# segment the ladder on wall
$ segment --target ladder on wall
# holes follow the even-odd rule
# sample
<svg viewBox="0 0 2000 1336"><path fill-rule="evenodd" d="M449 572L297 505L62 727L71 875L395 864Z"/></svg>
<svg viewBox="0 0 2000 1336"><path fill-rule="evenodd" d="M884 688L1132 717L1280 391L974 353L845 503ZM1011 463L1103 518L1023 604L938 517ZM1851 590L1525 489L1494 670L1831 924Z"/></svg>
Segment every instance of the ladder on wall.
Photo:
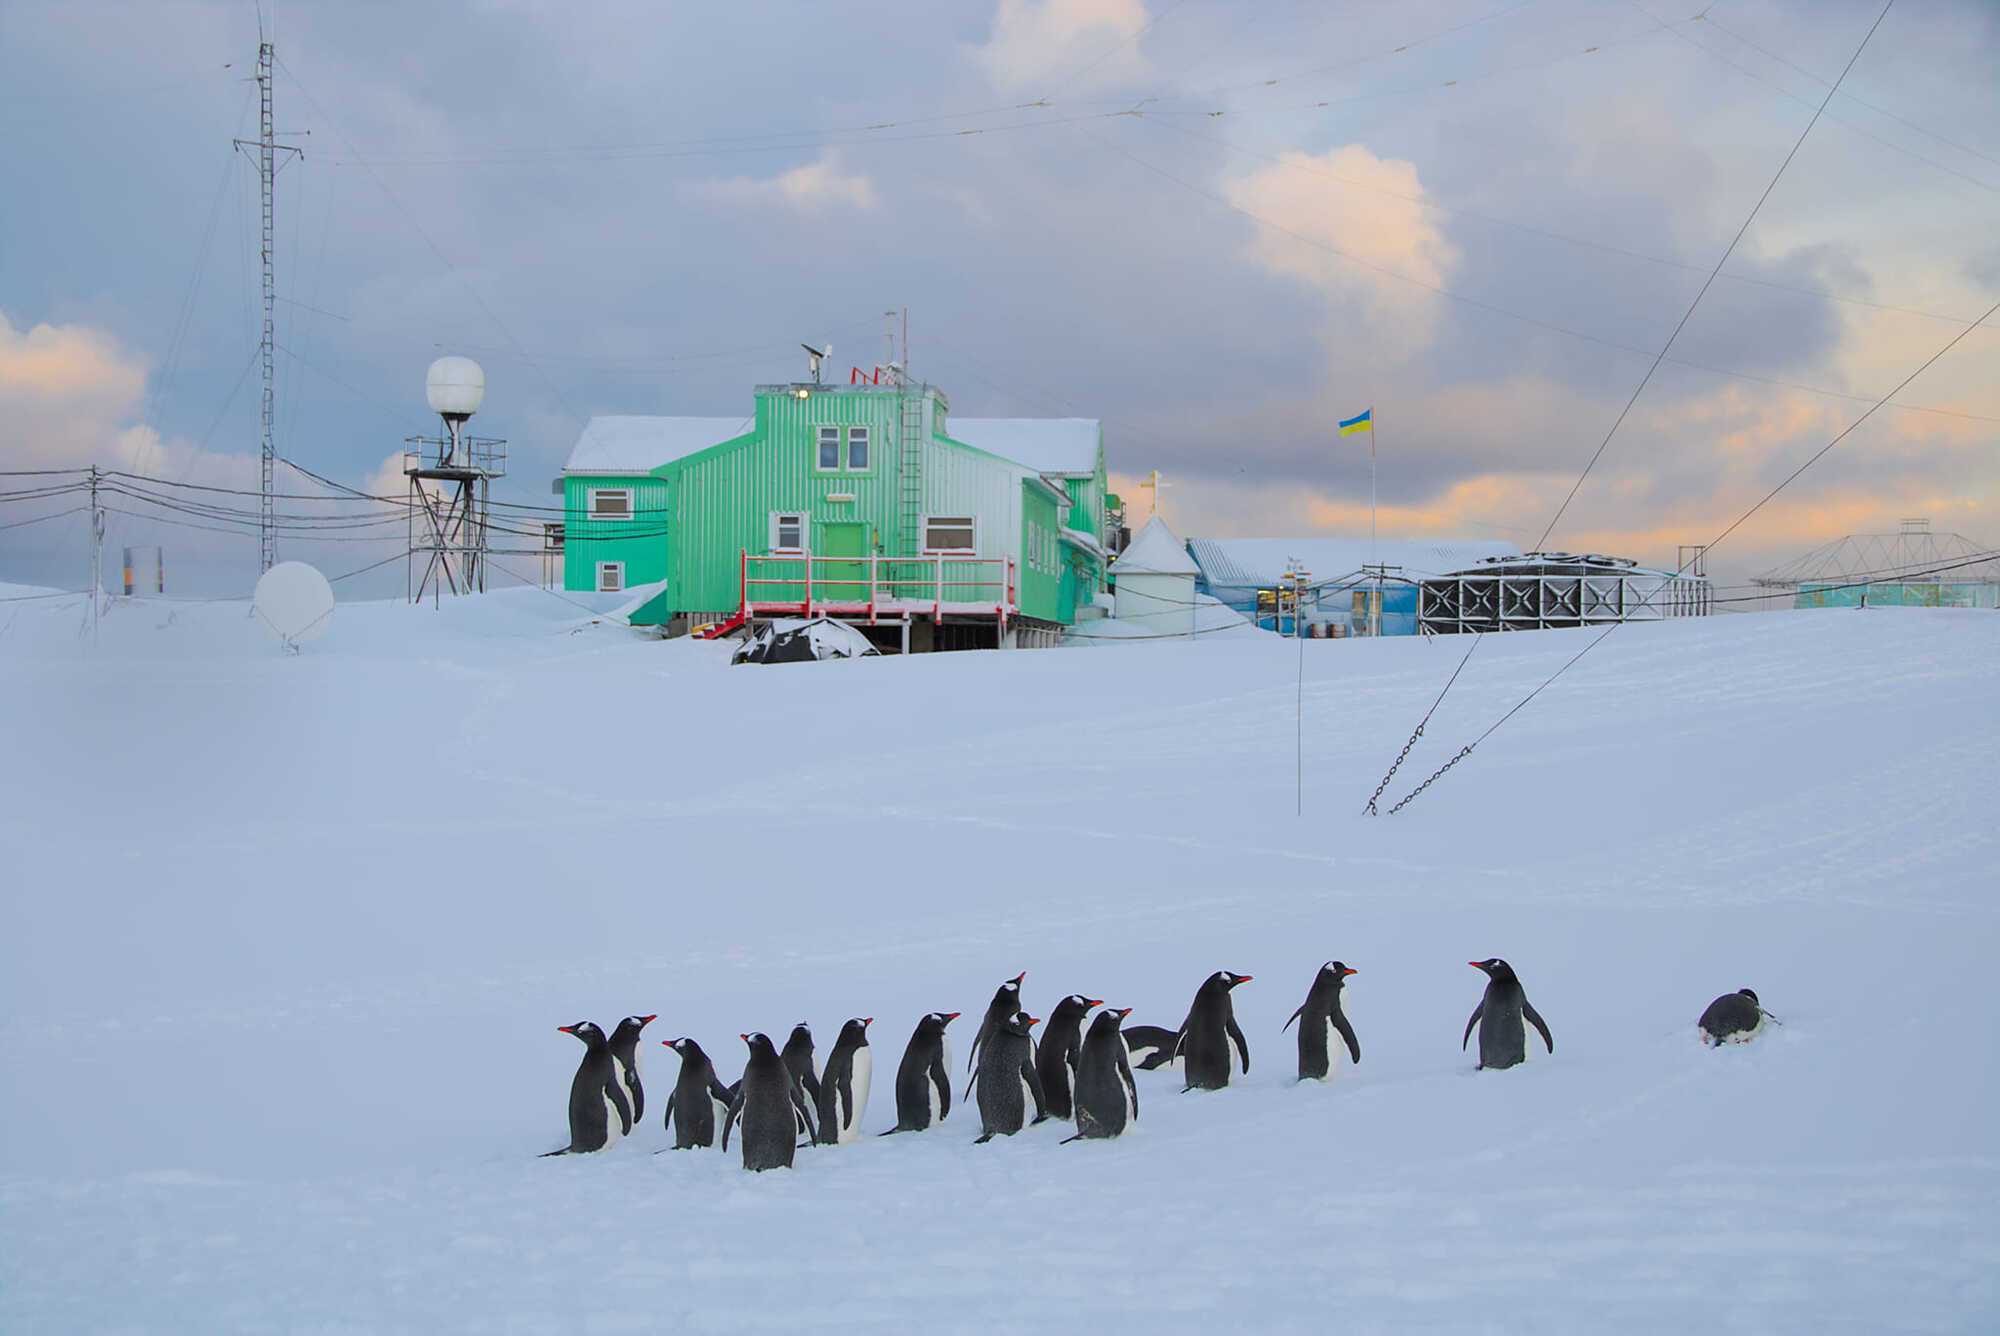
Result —
<svg viewBox="0 0 2000 1336"><path fill-rule="evenodd" d="M922 551L921 525L923 504L922 468L924 447L926 386L903 383L900 397L899 440L899 518L901 526L901 555L914 556Z"/></svg>

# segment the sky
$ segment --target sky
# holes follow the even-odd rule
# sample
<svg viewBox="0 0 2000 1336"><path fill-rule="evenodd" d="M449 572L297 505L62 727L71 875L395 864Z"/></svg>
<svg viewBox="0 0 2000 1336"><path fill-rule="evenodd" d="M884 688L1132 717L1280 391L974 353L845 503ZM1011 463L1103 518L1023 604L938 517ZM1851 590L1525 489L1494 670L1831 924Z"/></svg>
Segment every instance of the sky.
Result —
<svg viewBox="0 0 2000 1336"><path fill-rule="evenodd" d="M1153 503L1136 480L1159 469L1159 507L1183 536L1365 535L1370 521L1369 437L1337 437L1334 421L1373 407L1382 534L1537 543L1608 432L1601 457L1541 545L1673 564L1680 544L1709 541L1955 337L1953 347L1735 532L1713 556L1718 578L1738 581L1847 533L1892 530L1906 516L2000 546L2000 332L1977 321L2000 293L2000 8L1980 0L1908 0L1877 2L1446 0L1391 5L1148 0L836 6L267 4L279 138L305 150L279 172L276 212L277 453L341 484L401 496L401 440L436 428L421 397L425 365L446 351L478 358L489 380L477 431L509 440L510 470L495 496L538 506L590 414L747 414L753 385L803 376L802 341L834 342L836 375L884 360L884 311L908 309L910 365L962 414L1100 417L1111 469L1137 520ZM230 140L255 135L256 4L8 2L0 11L0 453L6 470L100 467L142 475L154 494L253 505L187 487L257 487L257 174ZM105 545L162 544L173 593L241 594L257 574L257 541L208 516L119 497ZM0 578L77 589L88 576L89 532L77 495L0 497ZM279 551L341 574L401 551L401 526L283 538ZM394 562L341 584L342 594L401 591ZM321 486L281 465L279 492L324 495ZM534 579L535 558L509 555L498 566Z"/></svg>

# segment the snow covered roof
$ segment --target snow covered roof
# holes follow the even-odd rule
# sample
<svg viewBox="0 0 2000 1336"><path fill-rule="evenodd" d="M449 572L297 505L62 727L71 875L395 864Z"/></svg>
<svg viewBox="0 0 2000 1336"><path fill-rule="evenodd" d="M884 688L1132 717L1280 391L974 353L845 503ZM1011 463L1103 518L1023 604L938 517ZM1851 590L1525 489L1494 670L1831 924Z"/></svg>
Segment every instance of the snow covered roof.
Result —
<svg viewBox="0 0 2000 1336"><path fill-rule="evenodd" d="M566 473L644 473L747 432L753 417L593 416L588 420L565 465Z"/></svg>
<svg viewBox="0 0 2000 1336"><path fill-rule="evenodd" d="M1212 587L1274 588L1295 559L1315 578L1331 580L1377 562L1399 568L1405 578L1422 579L1474 566L1488 557L1519 555L1516 544L1494 540L1371 540L1355 538L1318 537L1295 539L1188 539L1187 549Z"/></svg>
<svg viewBox="0 0 2000 1336"><path fill-rule="evenodd" d="M1095 473L1101 434L1101 421L1087 418L970 418L951 416L947 429L951 438L1045 474L1090 475Z"/></svg>
<svg viewBox="0 0 2000 1336"><path fill-rule="evenodd" d="M1158 516L1154 516L1113 563L1110 571L1114 576L1138 573L1153 574L1196 575L1200 569L1190 557L1184 544Z"/></svg>

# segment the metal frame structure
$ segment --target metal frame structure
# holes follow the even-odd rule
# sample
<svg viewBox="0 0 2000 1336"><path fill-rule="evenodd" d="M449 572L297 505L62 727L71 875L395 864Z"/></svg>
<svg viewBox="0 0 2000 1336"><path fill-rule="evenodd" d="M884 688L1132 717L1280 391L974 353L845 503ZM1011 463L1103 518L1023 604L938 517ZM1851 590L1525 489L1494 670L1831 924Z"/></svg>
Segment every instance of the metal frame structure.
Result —
<svg viewBox="0 0 2000 1336"><path fill-rule="evenodd" d="M446 437L410 437L405 439L404 472L408 482L408 566L406 581L410 602L419 602L428 591L435 601L447 587L454 594L484 592L488 554L490 482L506 474L506 441L463 434L463 423L446 418ZM422 553L426 566L420 578L415 571L415 559Z"/></svg>
<svg viewBox="0 0 2000 1336"><path fill-rule="evenodd" d="M1905 518L1896 533L1852 534L1810 551L1788 563L1754 579L1756 586L1805 596L1815 586L1849 589L1861 586L1858 598L1865 600L1870 584L1896 586L1899 596L1904 587L2000 586L2000 558L1979 560L1992 550L1956 533L1934 534L1928 518Z"/></svg>
<svg viewBox="0 0 2000 1336"><path fill-rule="evenodd" d="M1419 630L1424 634L1550 629L1708 615L1712 609L1712 590L1706 578L1640 567L1631 560L1594 554L1530 553L1518 558L1492 558L1476 567L1421 581L1419 599Z"/></svg>

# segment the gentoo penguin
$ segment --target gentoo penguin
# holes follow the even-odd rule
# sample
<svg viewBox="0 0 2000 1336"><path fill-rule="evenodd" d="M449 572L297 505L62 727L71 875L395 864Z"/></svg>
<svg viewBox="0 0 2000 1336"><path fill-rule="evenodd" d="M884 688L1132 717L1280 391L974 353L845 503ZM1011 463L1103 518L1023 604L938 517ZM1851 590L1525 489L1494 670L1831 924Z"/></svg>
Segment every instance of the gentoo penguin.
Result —
<svg viewBox="0 0 2000 1336"><path fill-rule="evenodd" d="M631 1112L602 1028L589 1021L581 1021L556 1028L559 1032L571 1034L586 1045L585 1055L573 1079L569 1100L570 1145L546 1155L595 1152L606 1148L631 1131Z"/></svg>
<svg viewBox="0 0 2000 1336"><path fill-rule="evenodd" d="M1327 1080L1333 1076L1345 1057L1357 1064L1360 1060L1359 1043L1341 1008L1345 977L1359 972L1338 961L1328 961L1317 973L1304 1002L1286 1023L1286 1029L1295 1021L1301 1022L1297 1037L1300 1080Z"/></svg>
<svg viewBox="0 0 2000 1336"><path fill-rule="evenodd" d="M608 1041L618 1078L627 1095L632 1124L636 1126L644 1116L644 1094L640 1076L639 1039L644 1026L656 1019L656 1015L633 1015L625 1018L615 1027Z"/></svg>
<svg viewBox="0 0 2000 1336"><path fill-rule="evenodd" d="M742 1122L741 1153L745 1170L756 1171L792 1166L800 1132L811 1132L815 1125L800 1082L790 1073L769 1037L759 1032L740 1036L749 1048L749 1058L724 1122L722 1148L726 1153L731 1133L738 1121Z"/></svg>
<svg viewBox="0 0 2000 1336"><path fill-rule="evenodd" d="M1175 1067L1180 1061L1175 1055L1177 1032L1157 1026L1130 1026L1121 1031L1133 1066L1141 1070Z"/></svg>
<svg viewBox="0 0 2000 1336"><path fill-rule="evenodd" d="M974 1144L983 1144L996 1135L1013 1135L1029 1124L1028 1109L1032 1103L1034 1124L1047 1119L1044 1096L1035 1067L1029 1030L1040 1020L1017 1011L998 1026L984 1049L975 1080L977 1100L983 1131Z"/></svg>
<svg viewBox="0 0 2000 1336"><path fill-rule="evenodd" d="M1073 1117L1071 1089L1081 1052L1084 1020L1092 1008L1102 1005L1102 1000L1073 994L1062 999L1052 1011L1041 1036L1036 1058L1037 1072L1042 1084L1047 1108L1051 1116L1067 1121Z"/></svg>
<svg viewBox="0 0 2000 1336"><path fill-rule="evenodd" d="M808 1025L801 1021L793 1029L782 1051L783 1062L806 1091L809 1100L816 1106L820 1095L820 1082L814 1056L814 1041Z"/></svg>
<svg viewBox="0 0 2000 1336"><path fill-rule="evenodd" d="M947 1117L951 1104L949 1070L950 1058L946 1027L961 1014L932 1012L920 1020L907 1046L898 1069L895 1086L898 1124L881 1135L929 1128Z"/></svg>
<svg viewBox="0 0 2000 1336"><path fill-rule="evenodd" d="M1175 1053L1184 1061L1185 1090L1223 1088L1229 1083L1232 1063L1231 1046L1246 1076L1249 1068L1247 1042L1233 1015L1231 990L1254 977L1226 971L1216 971L1200 986L1179 1033Z"/></svg>
<svg viewBox="0 0 2000 1336"><path fill-rule="evenodd" d="M721 1084L709 1057L694 1039L685 1037L663 1042L681 1057L681 1070L672 1093L669 1097L663 1127L675 1133L673 1150L715 1146L718 1132L733 1099L733 1092Z"/></svg>
<svg viewBox="0 0 2000 1336"><path fill-rule="evenodd" d="M1713 1047L1726 1043L1747 1043L1760 1033L1767 1019L1776 1022L1762 1007L1757 995L1753 990L1746 988L1717 998L1705 1009L1698 1023L1698 1031L1703 1044Z"/></svg>
<svg viewBox="0 0 2000 1336"><path fill-rule="evenodd" d="M1020 1001L1021 987L1026 975L1025 970L999 986L984 1015L968 1056L968 1072L974 1071L980 1053L999 1027L1021 1009ZM973 1092L969 1081L968 1096Z"/></svg>
<svg viewBox="0 0 2000 1336"><path fill-rule="evenodd" d="M1532 1024L1540 1034L1550 1055L1554 1046L1547 1024L1527 1000L1521 983L1511 966L1500 958L1468 963L1486 973L1489 979L1481 1002L1470 1016L1461 1043L1464 1050L1477 1024L1481 1040L1480 1069L1503 1069L1525 1062L1529 1056L1524 1021Z"/></svg>
<svg viewBox="0 0 2000 1336"><path fill-rule="evenodd" d="M1085 1138L1109 1138L1121 1135L1137 1118L1138 1100L1126 1044L1120 1033L1120 1025L1131 1009L1110 1009L1096 1016L1081 1044L1080 1061L1076 1071L1074 1101L1077 1132L1062 1144Z"/></svg>
<svg viewBox="0 0 2000 1336"><path fill-rule="evenodd" d="M860 1138L859 1126L866 1109L872 1078L872 1051L866 1032L870 1018L853 1018L844 1024L822 1072L818 1104L818 1139L823 1145L849 1144Z"/></svg>

